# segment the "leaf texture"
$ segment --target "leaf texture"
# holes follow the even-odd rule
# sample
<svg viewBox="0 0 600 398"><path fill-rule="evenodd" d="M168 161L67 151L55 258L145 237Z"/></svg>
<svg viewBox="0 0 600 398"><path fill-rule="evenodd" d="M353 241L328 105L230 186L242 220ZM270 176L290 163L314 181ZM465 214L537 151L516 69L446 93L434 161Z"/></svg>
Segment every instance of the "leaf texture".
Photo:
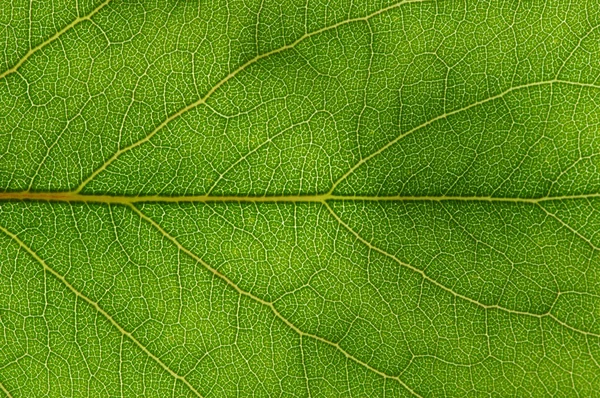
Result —
<svg viewBox="0 0 600 398"><path fill-rule="evenodd" d="M364 1L228 0L83 0L8 1L0 3L0 390L8 397L73 396L313 397L496 396L595 396L600 389L600 9L592 0L501 1L443 0Z"/></svg>

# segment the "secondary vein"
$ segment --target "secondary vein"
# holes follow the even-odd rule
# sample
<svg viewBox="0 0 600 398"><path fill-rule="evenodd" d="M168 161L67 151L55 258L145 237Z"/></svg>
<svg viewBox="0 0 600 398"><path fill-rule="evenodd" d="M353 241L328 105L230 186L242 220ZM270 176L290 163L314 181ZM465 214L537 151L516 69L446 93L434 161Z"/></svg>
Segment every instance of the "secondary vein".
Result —
<svg viewBox="0 0 600 398"><path fill-rule="evenodd" d="M73 192L79 193L87 184L119 157L124 153L139 146L148 141L159 131L176 118L206 102L212 95L216 91L230 80L246 69L260 60L296 47L298 44L311 37L347 24L362 21L367 21L372 18L383 13L394 9L406 3L415 3L427 1L428 0L404 0L372 13L366 16L347 19L326 27L305 34L291 43L278 48L256 56L241 65L215 84L205 95L174 113L169 116L147 135L141 139L123 148L119 149L107 160L98 168L93 171Z"/></svg>
<svg viewBox="0 0 600 398"><path fill-rule="evenodd" d="M111 0L106 0L88 14L82 17L78 17L70 23L61 29L44 41L31 49L14 65L0 74L0 79L1 79L15 72L34 54L49 45L71 29L82 22L90 19L111 2Z"/></svg>
<svg viewBox="0 0 600 398"><path fill-rule="evenodd" d="M190 384L185 377L176 373L171 369L159 358L151 352L131 333L126 330L109 314L96 302L91 299L75 288L71 283L66 280L64 276L49 266L36 252L22 241L17 235L0 225L0 231L9 237L19 245L24 250L30 255L42 266L44 270L48 272L61 282L73 293L79 298L91 306L114 326L120 333L128 338L145 353L173 377L182 382L197 396L202 398L202 395L198 392L194 386Z"/></svg>
<svg viewBox="0 0 600 398"><path fill-rule="evenodd" d="M300 329L292 323L279 312L273 303L265 300L249 292L242 289L224 274L217 270L207 263L201 258L181 244L177 239L166 231L155 221L131 203L129 207L143 220L151 225L180 250L185 253L214 275L223 281L241 295L249 298L269 308L276 317L301 337L308 337L334 347L339 351L347 358L375 373L387 379L395 380L414 396L421 397L414 390L407 385L397 376L387 374L358 359L342 348L339 344L317 335L305 332Z"/></svg>
<svg viewBox="0 0 600 398"><path fill-rule="evenodd" d="M557 84L562 84L583 87L587 87L600 88L600 86L594 84L575 82L557 79L534 82L512 87L498 94L485 98L449 112L444 113L433 118L407 131L400 134L390 141L369 155L361 159L348 169L349 170L333 183L329 192L332 193L339 184L350 176L354 171L367 162L385 151L406 137L436 122L447 118L454 115L484 104L501 98L515 91L528 88L539 86Z"/></svg>
<svg viewBox="0 0 600 398"><path fill-rule="evenodd" d="M417 273L424 279L430 283L452 295L465 301L475 305L485 310L497 310L516 315L533 317L539 319L545 317L552 319L562 326L574 332L587 336L591 336L600 338L600 334L579 329L566 323L558 318L552 313L552 307L546 312L541 314L537 314L524 311L514 310L497 304L491 305L487 305L465 295L461 294L430 277L422 270L412 265L402 261L394 255L376 246L365 239L340 218L326 202L325 205L333 217L338 222L360 242L369 248L391 259L400 265Z"/></svg>

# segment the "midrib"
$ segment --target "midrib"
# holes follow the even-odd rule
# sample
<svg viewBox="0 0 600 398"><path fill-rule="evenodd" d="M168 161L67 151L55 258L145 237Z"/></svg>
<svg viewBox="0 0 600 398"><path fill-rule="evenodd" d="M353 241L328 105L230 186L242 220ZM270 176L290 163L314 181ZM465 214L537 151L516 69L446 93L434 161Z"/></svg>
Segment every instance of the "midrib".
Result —
<svg viewBox="0 0 600 398"><path fill-rule="evenodd" d="M92 203L107 204L121 204L126 205L145 202L184 203L244 202L253 203L301 203L333 201L337 200L346 201L396 201L400 202L413 201L449 201L482 202L535 203L554 200L585 199L600 198L600 193L595 193L564 196L552 196L532 198L524 198L477 196L385 196L322 194L296 195L250 196L223 195L194 195L180 196L158 195L141 195L137 196L84 194L71 192L0 192L0 201L35 201Z"/></svg>

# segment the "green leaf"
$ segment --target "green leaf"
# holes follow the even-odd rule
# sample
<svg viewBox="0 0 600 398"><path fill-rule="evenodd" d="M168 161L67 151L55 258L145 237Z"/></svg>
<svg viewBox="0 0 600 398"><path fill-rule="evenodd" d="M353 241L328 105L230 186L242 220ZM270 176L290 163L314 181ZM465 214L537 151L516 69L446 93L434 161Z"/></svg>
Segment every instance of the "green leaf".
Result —
<svg viewBox="0 0 600 398"><path fill-rule="evenodd" d="M8 397L69 396L299 396L593 396L600 392L600 7L593 0L436 1L152 0L12 0L0 2L0 390Z"/></svg>

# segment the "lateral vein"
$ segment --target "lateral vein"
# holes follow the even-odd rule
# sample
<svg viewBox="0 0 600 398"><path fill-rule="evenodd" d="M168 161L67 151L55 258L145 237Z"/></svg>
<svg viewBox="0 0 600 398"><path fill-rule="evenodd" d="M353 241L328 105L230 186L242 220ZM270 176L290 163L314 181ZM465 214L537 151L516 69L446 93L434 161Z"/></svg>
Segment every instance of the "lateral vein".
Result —
<svg viewBox="0 0 600 398"><path fill-rule="evenodd" d="M17 243L24 250L32 256L36 261L42 265L43 269L51 274L61 282L73 293L79 298L91 306L99 313L107 319L120 333L130 339L136 345L147 355L152 359L173 377L182 382L197 396L202 398L202 395L197 391L195 387L190 384L185 377L176 373L171 369L159 358L151 352L138 340L132 334L126 330L96 302L86 296L65 279L65 277L52 268L31 248L27 245L16 235L1 225L0 230Z"/></svg>
<svg viewBox="0 0 600 398"><path fill-rule="evenodd" d="M78 193L92 180L100 173L104 170L114 161L124 153L139 146L148 141L158 132L173 120L187 112L205 103L212 95L216 91L230 80L249 67L262 59L285 51L294 48L300 43L309 38L324 32L335 29L341 26L355 22L366 21L385 12L392 10L406 3L413 3L424 2L428 0L404 0L365 16L344 20L334 24L305 34L291 43L278 48L256 56L243 64L231 72L218 82L202 97L177 111L169 116L147 135L141 139L123 148L118 150L98 168L93 171L73 192Z"/></svg>
<svg viewBox="0 0 600 398"><path fill-rule="evenodd" d="M14 65L0 74L0 79L1 79L15 72L34 54L47 46L56 40L68 31L80 23L89 20L112 1L110 0L106 0L88 14L82 17L78 17L70 23L61 29L44 41L31 49Z"/></svg>
<svg viewBox="0 0 600 398"><path fill-rule="evenodd" d="M359 234L340 218L327 203L324 204L335 219L349 232L359 241L371 249L391 259L400 265L420 275L425 280L439 288L454 296L477 306L485 310L497 310L516 315L533 317L540 319L544 317L550 318L562 326L570 330L586 336L591 336L600 338L600 334L578 329L566 323L558 318L551 312L552 307L546 312L541 314L537 314L524 311L513 310L496 304L492 305L487 305L472 298L459 293L430 277L422 270L410 264L403 262L394 255L374 245Z"/></svg>
<svg viewBox="0 0 600 398"><path fill-rule="evenodd" d="M367 162L385 151L407 136L412 134L438 121L443 120L453 115L466 111L470 109L501 98L515 91L532 87L555 84L561 84L585 87L600 88L600 86L595 84L575 82L558 79L552 79L552 80L533 82L512 87L498 94L491 96L454 110L437 116L407 131L400 134L374 152L358 161L344 174L336 181L333 184L329 192L333 193L338 185L350 176L354 171Z"/></svg>
<svg viewBox="0 0 600 398"><path fill-rule="evenodd" d="M8 398L13 398L13 397L6 387L4 386L2 382L0 382L0 391L4 392Z"/></svg>
<svg viewBox="0 0 600 398"><path fill-rule="evenodd" d="M180 250L196 261L215 276L223 281L241 295L249 298L269 308L276 317L301 337L308 337L326 344L335 348L343 354L347 358L386 379L391 379L396 381L414 396L420 397L421 396L403 382L399 377L387 374L377 369L355 357L342 348L339 344L328 340L320 336L302 331L281 314L276 308L273 303L265 300L249 292L242 289L225 275L207 263L200 257L184 246L173 236L166 231L155 221L144 213L133 204L129 204L129 207L143 220L149 223Z"/></svg>

